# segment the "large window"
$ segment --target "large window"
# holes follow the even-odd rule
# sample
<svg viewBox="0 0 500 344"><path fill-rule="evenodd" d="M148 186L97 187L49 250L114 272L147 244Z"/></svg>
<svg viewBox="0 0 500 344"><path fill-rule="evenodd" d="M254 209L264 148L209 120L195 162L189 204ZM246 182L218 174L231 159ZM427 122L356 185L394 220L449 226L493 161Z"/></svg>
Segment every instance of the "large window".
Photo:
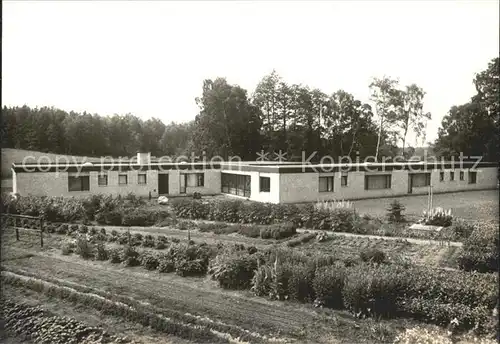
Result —
<svg viewBox="0 0 500 344"><path fill-rule="evenodd" d="M147 178L145 173L143 174L138 174L138 184L147 184Z"/></svg>
<svg viewBox="0 0 500 344"><path fill-rule="evenodd" d="M89 176L79 176L77 177L73 176L69 176L68 179L68 191L89 191L90 187Z"/></svg>
<svg viewBox="0 0 500 344"><path fill-rule="evenodd" d="M450 181L454 181L454 175L455 177L454 171L450 171Z"/></svg>
<svg viewBox="0 0 500 344"><path fill-rule="evenodd" d="M415 187L422 187L429 186L430 184L431 178L431 174L429 173L417 173L411 175L412 181L412 186Z"/></svg>
<svg viewBox="0 0 500 344"><path fill-rule="evenodd" d="M119 177L118 184L120 185L124 185L128 184L128 176L125 174L120 174Z"/></svg>
<svg viewBox="0 0 500 344"><path fill-rule="evenodd" d="M365 176L365 190L387 189L391 189L391 175L389 174L387 175L369 175Z"/></svg>
<svg viewBox="0 0 500 344"><path fill-rule="evenodd" d="M327 177L319 177L319 192L333 192L334 190L333 184L334 180L334 178L333 176L329 176Z"/></svg>
<svg viewBox="0 0 500 344"><path fill-rule="evenodd" d="M247 175L239 175L235 174L221 173L221 192L246 197L250 197L251 189L251 177Z"/></svg>
<svg viewBox="0 0 500 344"><path fill-rule="evenodd" d="M440 172L440 182L443 182L444 180L445 173L444 172Z"/></svg>
<svg viewBox="0 0 500 344"><path fill-rule="evenodd" d="M100 174L98 177L98 186L107 186L108 184L108 176L105 174Z"/></svg>
<svg viewBox="0 0 500 344"><path fill-rule="evenodd" d="M191 187L203 187L204 185L204 173L188 173L184 175L185 181L186 186Z"/></svg>
<svg viewBox="0 0 500 344"><path fill-rule="evenodd" d="M477 180L477 172L475 172L469 171L468 176L469 180L468 183L471 184L476 184Z"/></svg>
<svg viewBox="0 0 500 344"><path fill-rule="evenodd" d="M464 179L464 171L460 171L459 174L460 181L463 181Z"/></svg>
<svg viewBox="0 0 500 344"><path fill-rule="evenodd" d="M270 177L260 177L259 182L260 188L260 192L270 192Z"/></svg>

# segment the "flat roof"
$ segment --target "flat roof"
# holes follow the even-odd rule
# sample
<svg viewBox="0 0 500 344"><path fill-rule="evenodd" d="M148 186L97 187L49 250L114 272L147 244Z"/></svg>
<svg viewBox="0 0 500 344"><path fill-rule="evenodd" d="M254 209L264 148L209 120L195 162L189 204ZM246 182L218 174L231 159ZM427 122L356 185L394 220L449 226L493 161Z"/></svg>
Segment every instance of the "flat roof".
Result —
<svg viewBox="0 0 500 344"><path fill-rule="evenodd" d="M280 173L293 173L353 171L366 171L419 170L472 168L487 167L498 167L498 163L494 162L455 161L417 162L366 163L336 164L304 164L299 162L295 163L263 162L220 162L208 163L204 162L184 163L166 163L152 162L148 164L139 164L135 161L127 162L96 162L55 164L57 163L22 164L12 163L12 169L17 173L48 172L57 172L126 171L135 170L139 171L154 170L209 170L213 169L220 170L255 172Z"/></svg>

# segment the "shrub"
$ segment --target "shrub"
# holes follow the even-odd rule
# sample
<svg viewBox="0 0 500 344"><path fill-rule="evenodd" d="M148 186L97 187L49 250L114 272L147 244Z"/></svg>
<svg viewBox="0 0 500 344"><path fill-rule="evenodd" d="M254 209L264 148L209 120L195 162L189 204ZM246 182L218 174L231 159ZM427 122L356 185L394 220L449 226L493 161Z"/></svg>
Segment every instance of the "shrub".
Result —
<svg viewBox="0 0 500 344"><path fill-rule="evenodd" d="M121 255L121 260L125 266L136 266L140 265L139 257L139 253L132 247L127 245L123 249Z"/></svg>
<svg viewBox="0 0 500 344"><path fill-rule="evenodd" d="M340 232L345 232L349 233L353 232L356 221L358 216L353 209L347 208L338 208L332 211L330 215L331 219L331 226L333 231Z"/></svg>
<svg viewBox="0 0 500 344"><path fill-rule="evenodd" d="M296 228L294 224L290 222L286 223L272 225L267 227L263 227L260 232L261 239L271 239L269 238L278 239L286 238L296 234Z"/></svg>
<svg viewBox="0 0 500 344"><path fill-rule="evenodd" d="M222 222L208 223L203 223L203 222L198 224L199 231L202 232L212 232L216 234L222 234L227 232L225 230L229 228L229 227L226 223ZM237 229L234 230L237 231Z"/></svg>
<svg viewBox="0 0 500 344"><path fill-rule="evenodd" d="M255 238L259 237L261 233L261 229L259 226L253 225L242 225L238 226L238 234L253 238Z"/></svg>
<svg viewBox="0 0 500 344"><path fill-rule="evenodd" d="M189 260L181 259L183 260L176 261L175 265L176 273L182 277L193 276L200 276L206 274L207 269L202 259Z"/></svg>
<svg viewBox="0 0 500 344"><path fill-rule="evenodd" d="M69 233L75 233L79 231L79 225L75 224L71 224L69 227Z"/></svg>
<svg viewBox="0 0 500 344"><path fill-rule="evenodd" d="M386 256L385 252L375 248L368 248L370 249L365 249L360 252L360 257L363 262L368 262L380 264L385 262L386 260Z"/></svg>
<svg viewBox="0 0 500 344"><path fill-rule="evenodd" d="M184 218L195 219L207 219L209 212L209 206L201 201L197 200L181 199L174 199L172 202L172 207L176 216Z"/></svg>
<svg viewBox="0 0 500 344"><path fill-rule="evenodd" d="M167 273L174 272L175 270L175 264L173 259L171 256L163 255L159 257L158 262L159 262L157 268L160 273Z"/></svg>
<svg viewBox="0 0 500 344"><path fill-rule="evenodd" d="M474 230L474 225L463 220L458 219L453 223L452 227L454 239L455 238L459 240L468 238L473 232Z"/></svg>
<svg viewBox="0 0 500 344"><path fill-rule="evenodd" d="M241 220L241 218L244 217L241 210L243 202L239 200L221 200L213 203L211 207L208 215L208 219L216 221L231 222L231 223L242 222L246 222Z"/></svg>
<svg viewBox="0 0 500 344"><path fill-rule="evenodd" d="M340 309L343 308L343 298L342 291L344 286L345 274L345 266L340 265L321 267L317 269L314 277L313 284L314 291L317 299L321 304L327 307Z"/></svg>
<svg viewBox="0 0 500 344"><path fill-rule="evenodd" d="M481 225L476 225L472 233L464 242L461 253L458 258L458 263L460 268L467 271L490 272L498 271L499 249L499 234L498 227L492 224L479 224Z"/></svg>
<svg viewBox="0 0 500 344"><path fill-rule="evenodd" d="M78 238L76 242L76 247L75 252L83 258L86 259L92 258L94 249L89 241L83 238Z"/></svg>
<svg viewBox="0 0 500 344"><path fill-rule="evenodd" d="M110 249L109 252L109 256L110 262L115 264L123 262L122 261L122 253L120 249L116 248L114 249Z"/></svg>
<svg viewBox="0 0 500 344"><path fill-rule="evenodd" d="M180 241L180 239L178 238L173 238L171 239L173 243L179 243Z"/></svg>
<svg viewBox="0 0 500 344"><path fill-rule="evenodd" d="M66 243L62 245L61 250L61 254L64 255L70 255L74 250L74 245L73 245L70 243Z"/></svg>
<svg viewBox="0 0 500 344"><path fill-rule="evenodd" d="M392 201L387 209L387 218L389 222L394 222L399 223L404 222L404 217L403 212L405 208L400 201L396 199Z"/></svg>
<svg viewBox="0 0 500 344"><path fill-rule="evenodd" d="M254 272L257 268L259 256L248 253L244 251L226 250L225 252L219 253L211 264L210 271L212 278L218 282L220 287L228 289L250 289L252 279Z"/></svg>
<svg viewBox="0 0 500 344"><path fill-rule="evenodd" d="M117 226L123 225L122 224L122 217L123 219L122 211L118 209L115 209L107 211L103 211L95 215L95 220L96 218L97 223L102 224Z"/></svg>
<svg viewBox="0 0 500 344"><path fill-rule="evenodd" d="M395 316L397 308L397 297L402 293L401 289L405 287L400 282L401 276L395 269L380 268L374 268L369 265L360 265L353 268L348 268L346 276L343 292L343 300L347 308L354 312L355 314L363 316L375 315L382 316Z"/></svg>
<svg viewBox="0 0 500 344"><path fill-rule="evenodd" d="M286 293L290 299L302 302L314 300L315 295L313 285L315 274L315 269L314 265L310 264L300 264L289 267L290 274L287 283L288 288Z"/></svg>
<svg viewBox="0 0 500 344"><path fill-rule="evenodd" d="M101 228L100 230L100 234L105 235L103 236L107 235L105 228Z"/></svg>
<svg viewBox="0 0 500 344"><path fill-rule="evenodd" d="M108 259L108 252L106 249L105 245L101 243L97 243L95 247L94 257L95 259L100 261L104 261Z"/></svg>
<svg viewBox="0 0 500 344"><path fill-rule="evenodd" d="M166 248L166 243L164 241L160 241L158 239L155 244L155 248L158 250L162 250Z"/></svg>
<svg viewBox="0 0 500 344"><path fill-rule="evenodd" d="M80 225L78 228L78 232L82 234L85 234L89 232L87 231L89 231L87 226L85 225Z"/></svg>
<svg viewBox="0 0 500 344"><path fill-rule="evenodd" d="M155 242L153 237L150 235L146 235L144 238L143 243L142 241L142 246L147 247L153 247L155 246Z"/></svg>
<svg viewBox="0 0 500 344"><path fill-rule="evenodd" d="M158 257L154 254L150 252L145 251L140 254L140 263L145 269L150 270L154 270L158 268L159 262Z"/></svg>

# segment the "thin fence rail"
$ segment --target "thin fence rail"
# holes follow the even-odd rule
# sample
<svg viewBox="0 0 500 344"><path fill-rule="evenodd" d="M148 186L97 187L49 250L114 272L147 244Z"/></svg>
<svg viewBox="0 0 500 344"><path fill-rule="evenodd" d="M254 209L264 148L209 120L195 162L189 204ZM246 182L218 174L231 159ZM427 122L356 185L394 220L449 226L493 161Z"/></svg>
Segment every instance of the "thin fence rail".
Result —
<svg viewBox="0 0 500 344"><path fill-rule="evenodd" d="M7 227L11 227L15 229L16 241L19 241L19 230L21 229L25 230L26 229L23 225L19 220L26 219L36 221L38 225L38 229L40 233L40 246L43 247L44 245L44 234L43 236L44 229L43 224L44 226L43 216L33 216L13 214L2 214L2 231Z"/></svg>

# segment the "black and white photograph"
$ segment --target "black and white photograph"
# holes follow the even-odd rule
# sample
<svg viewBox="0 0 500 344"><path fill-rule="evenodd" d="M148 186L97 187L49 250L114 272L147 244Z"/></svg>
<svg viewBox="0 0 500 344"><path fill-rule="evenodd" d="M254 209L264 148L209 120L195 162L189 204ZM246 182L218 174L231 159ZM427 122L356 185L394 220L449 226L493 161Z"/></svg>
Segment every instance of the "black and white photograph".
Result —
<svg viewBox="0 0 500 344"><path fill-rule="evenodd" d="M188 344L192 343L265 344L496 344L500 338L499 324L500 0L249 0L245 1L157 0L6 0L2 2L1 147L0 344Z"/></svg>

